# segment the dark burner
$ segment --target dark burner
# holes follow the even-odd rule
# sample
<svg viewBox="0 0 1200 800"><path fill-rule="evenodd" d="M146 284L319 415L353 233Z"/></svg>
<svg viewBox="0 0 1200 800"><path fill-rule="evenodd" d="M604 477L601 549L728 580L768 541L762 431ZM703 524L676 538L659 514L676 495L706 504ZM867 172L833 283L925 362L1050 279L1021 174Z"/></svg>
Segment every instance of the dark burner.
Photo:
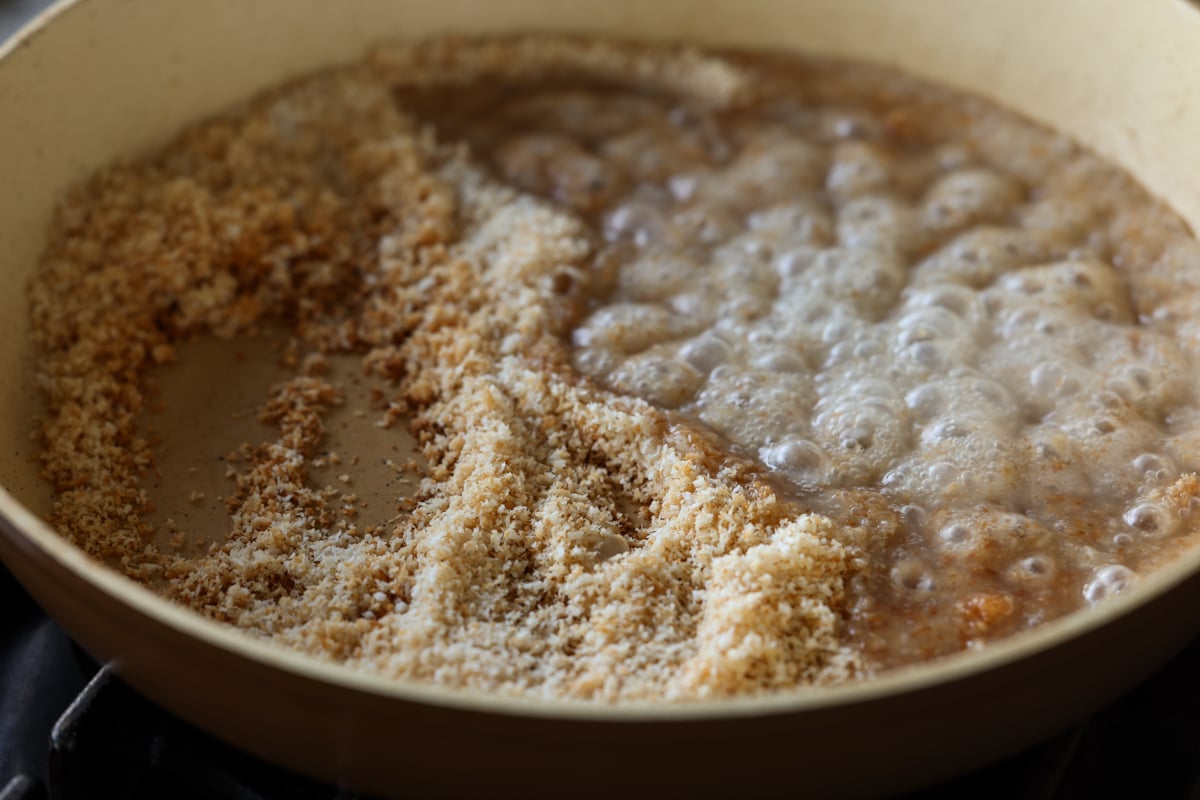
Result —
<svg viewBox="0 0 1200 800"><path fill-rule="evenodd" d="M73 645L63 632L43 615L7 572L0 569L0 608L4 609L0 638L0 778L0 800L91 800L102 797L148 800L171 797L181 800L330 800L357 797L266 764L216 740L181 721L137 694L105 667L100 668Z"/></svg>
<svg viewBox="0 0 1200 800"><path fill-rule="evenodd" d="M141 697L106 668L99 668L45 617L5 570L0 569L0 727L0 800L78 800L107 797L147 800L168 797L184 800L326 800L360 797L266 764L199 731ZM1200 800L1200 641L1196 642L1147 683L1085 722L1017 756L937 788L909 796L909 800L948 800L965 797L977 800L1077 800L1115 796Z"/></svg>

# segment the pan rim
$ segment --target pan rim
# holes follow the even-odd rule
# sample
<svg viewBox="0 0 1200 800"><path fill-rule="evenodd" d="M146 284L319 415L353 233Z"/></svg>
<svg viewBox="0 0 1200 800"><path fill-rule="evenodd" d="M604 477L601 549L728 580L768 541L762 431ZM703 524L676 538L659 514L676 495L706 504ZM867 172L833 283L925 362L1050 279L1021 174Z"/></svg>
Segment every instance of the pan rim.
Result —
<svg viewBox="0 0 1200 800"><path fill-rule="evenodd" d="M458 710L531 718L618 723L665 723L798 714L880 701L971 678L1007 666L1075 640L1118 621L1200 575L1200 545L1193 548L1138 581L1128 592L991 644L979 650L962 652L930 661L890 670L874 677L835 686L805 688L757 696L677 702L638 701L613 704L564 698L499 696L477 689L452 688L406 678L388 678L310 656L257 638L230 625L219 623L174 603L84 554L0 485L0 533L19 549L35 548L37 556L65 569L86 585L143 617L236 657L329 686L386 699ZM30 44L55 20L84 6L83 0L58 0L23 26L0 46L0 66L12 54ZM1197 9L1186 0L1171 0L1177 10L1196 15Z"/></svg>

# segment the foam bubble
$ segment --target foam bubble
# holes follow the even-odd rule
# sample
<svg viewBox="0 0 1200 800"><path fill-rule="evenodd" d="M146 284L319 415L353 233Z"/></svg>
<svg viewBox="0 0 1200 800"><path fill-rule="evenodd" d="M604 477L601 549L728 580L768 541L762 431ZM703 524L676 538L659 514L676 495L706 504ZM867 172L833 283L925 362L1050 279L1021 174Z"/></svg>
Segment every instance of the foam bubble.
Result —
<svg viewBox="0 0 1200 800"><path fill-rule="evenodd" d="M687 364L676 359L664 352L649 351L643 354L629 358L613 371L609 380L611 387L618 391L635 395L657 405L667 408L677 407L689 402L704 378Z"/></svg>
<svg viewBox="0 0 1200 800"><path fill-rule="evenodd" d="M967 317L972 315L978 302L976 293L965 287L953 284L935 284L928 288L915 291L909 293L905 305L910 308L934 307L944 309L960 317Z"/></svg>
<svg viewBox="0 0 1200 800"><path fill-rule="evenodd" d="M793 280L802 275L811 265L821 251L811 246L802 245L782 250L775 258L775 270L783 280Z"/></svg>
<svg viewBox="0 0 1200 800"><path fill-rule="evenodd" d="M896 324L897 340L901 345L908 345L918 342L952 339L963 335L964 329L962 322L955 314L941 307L933 306L918 309L905 314Z"/></svg>
<svg viewBox="0 0 1200 800"><path fill-rule="evenodd" d="M753 365L758 368L778 372L806 373L808 369L807 365L801 357L795 353L782 349L773 349L762 353L754 359Z"/></svg>
<svg viewBox="0 0 1200 800"><path fill-rule="evenodd" d="M806 376L790 373L773 373L761 370L749 370L726 364L713 370L707 383L696 398L696 410L702 421L739 443L759 447L794 436L804 437L808 428L808 412L812 408L813 394L811 382Z"/></svg>
<svg viewBox="0 0 1200 800"><path fill-rule="evenodd" d="M650 255L634 259L623 265L618 278L618 288L626 298L637 301L656 301L664 299L686 288L695 271L695 267L684 260L656 255Z"/></svg>
<svg viewBox="0 0 1200 800"><path fill-rule="evenodd" d="M1023 295L1033 302L1070 310L1110 322L1127 322L1132 318L1125 291L1120 276L1111 265L1093 260L1069 260L1030 268L1005 275L998 281L998 286L1003 290Z"/></svg>
<svg viewBox="0 0 1200 800"><path fill-rule="evenodd" d="M1088 198L1074 193L1068 201L1060 197L1048 197L1026 205L1020 212L1020 223L1023 228L1037 231L1044 236L1062 241L1077 240L1084 231L1093 224L1098 210L1087 202Z"/></svg>
<svg viewBox="0 0 1200 800"><path fill-rule="evenodd" d="M934 580L928 568L920 560L913 558L906 558L897 562L891 570L890 575L894 585L898 588L911 591L931 591L934 587Z"/></svg>
<svg viewBox="0 0 1200 800"><path fill-rule="evenodd" d="M927 192L921 212L921 220L927 226L941 230L952 230L976 223L1002 220L1013 206L1021 200L1024 191L1013 179L984 168L970 167L951 172L938 179Z"/></svg>
<svg viewBox="0 0 1200 800"><path fill-rule="evenodd" d="M801 246L827 246L833 243L833 222L823 204L814 198L803 198L762 211L752 213L747 220L751 229L758 236L771 242L776 252Z"/></svg>
<svg viewBox="0 0 1200 800"><path fill-rule="evenodd" d="M1028 232L1013 228L993 227L979 227L964 232L916 266L913 272L914 283L919 285L946 282L981 288L992 282L1003 270L1034 262L1044 254L1044 247L1037 237Z"/></svg>
<svg viewBox="0 0 1200 800"><path fill-rule="evenodd" d="M891 180L892 161L878 146L865 142L846 142L838 145L833 149L830 167L825 180L825 187L833 197L842 202L854 197L886 189Z"/></svg>
<svg viewBox="0 0 1200 800"><path fill-rule="evenodd" d="M1030 372L1030 383L1035 393L1041 397L1054 398L1070 396L1076 394L1082 387L1080 380L1072 374L1067 366L1059 362L1050 361L1038 363Z"/></svg>
<svg viewBox="0 0 1200 800"><path fill-rule="evenodd" d="M928 518L928 513L923 506L916 504L909 504L900 508L901 517L910 530L918 530L923 528Z"/></svg>
<svg viewBox="0 0 1200 800"><path fill-rule="evenodd" d="M1171 343L1162 342L1162 338L1148 332L1138 338L1136 347L1125 341L1107 342L1098 355L1099 365L1108 372L1107 388L1137 409L1140 414L1153 418L1163 418L1194 391L1187 380L1191 370L1188 359Z"/></svg>
<svg viewBox="0 0 1200 800"><path fill-rule="evenodd" d="M926 477L933 491L945 490L953 483L961 478L961 471L955 464L947 462L938 462L929 466L926 471Z"/></svg>
<svg viewBox="0 0 1200 800"><path fill-rule="evenodd" d="M686 235L689 241L697 241L707 245L711 245L723 242L736 235L740 228L740 224L732 214L722 209L702 205L688 207L677 211L671 218L671 222Z"/></svg>
<svg viewBox="0 0 1200 800"><path fill-rule="evenodd" d="M956 522L943 527L938 533L938 537L944 542L948 544L961 544L967 542L971 537L971 530L967 525L960 522Z"/></svg>
<svg viewBox="0 0 1200 800"><path fill-rule="evenodd" d="M686 335L697 328L696 322L676 314L660 305L632 303L618 303L598 309L574 331L573 338L575 346L584 348L597 347L625 353L635 353L657 343Z"/></svg>
<svg viewBox="0 0 1200 800"><path fill-rule="evenodd" d="M821 330L821 342L828 344L832 344L856 338L864 325L863 321L858 317L842 313L835 313Z"/></svg>
<svg viewBox="0 0 1200 800"><path fill-rule="evenodd" d="M719 336L711 333L707 333L683 344L679 352L680 357L694 369L703 374L707 374L717 367L729 361L732 357L733 351L728 342Z"/></svg>
<svg viewBox="0 0 1200 800"><path fill-rule="evenodd" d="M675 200L681 202L687 202L693 198L700 184L700 177L693 173L679 173L669 178L666 184L669 191ZM608 227L617 227L624 222L624 217L616 223L610 222ZM619 212L628 207L622 205L610 216L610 220Z"/></svg>
<svg viewBox="0 0 1200 800"><path fill-rule="evenodd" d="M767 466L785 473L794 481L800 484L818 483L825 479L829 461L823 450L813 442L803 439L789 439L777 444L760 449L760 458Z"/></svg>
<svg viewBox="0 0 1200 800"><path fill-rule="evenodd" d="M1037 554L1018 559L1007 571L1007 576L1009 580L1017 584L1026 584L1032 586L1038 586L1044 584L1055 576L1057 569L1054 559L1048 555L1042 554Z"/></svg>
<svg viewBox="0 0 1200 800"><path fill-rule="evenodd" d="M863 474L864 480L883 474L906 453L910 445L910 427L899 403L876 397L878 402L862 403L859 398L838 395L836 399L825 397L817 406L817 413L812 422L817 441L823 445L835 465L857 463L856 471Z"/></svg>
<svg viewBox="0 0 1200 800"><path fill-rule="evenodd" d="M1152 453L1147 452L1137 455L1131 462L1132 467L1138 474L1143 476L1147 481L1156 482L1162 482L1173 476L1175 472L1175 466L1172 460L1164 454Z"/></svg>
<svg viewBox="0 0 1200 800"><path fill-rule="evenodd" d="M1100 568L1089 582L1083 587L1083 596L1088 603L1094 605L1109 597L1115 596L1128 589L1137 579L1136 573L1123 565L1115 564Z"/></svg>
<svg viewBox="0 0 1200 800"><path fill-rule="evenodd" d="M1135 530L1148 535L1161 535L1169 532L1173 526L1173 522L1167 509L1155 503L1143 502L1133 506L1126 511L1122 518L1126 525Z"/></svg>
<svg viewBox="0 0 1200 800"><path fill-rule="evenodd" d="M620 361L619 356L611 351L597 348L582 348L575 351L573 361L575 368L584 374L593 377L600 377L605 376L617 367Z"/></svg>
<svg viewBox="0 0 1200 800"><path fill-rule="evenodd" d="M847 394L865 398L868 405L874 400L881 399L889 401L887 405L889 410L895 410L899 408L899 396L893 385L878 378L868 377L858 379L850 384Z"/></svg>
<svg viewBox="0 0 1200 800"><path fill-rule="evenodd" d="M944 390L940 384L931 382L922 384L913 389L906 395L905 400L915 419L919 421L925 421L939 414L946 406Z"/></svg>
<svg viewBox="0 0 1200 800"><path fill-rule="evenodd" d="M975 430L975 426L968 420L953 418L944 418L925 428L922 434L922 442L934 443L966 437Z"/></svg>
<svg viewBox="0 0 1200 800"><path fill-rule="evenodd" d="M820 251L806 270L790 283L782 300L796 294L821 296L827 304L840 303L869 318L879 318L895 305L904 282L904 264L895 254L880 250L836 247Z"/></svg>
<svg viewBox="0 0 1200 800"><path fill-rule="evenodd" d="M923 230L917 222L917 215L913 208L892 197L876 195L869 195L850 200L839 210L836 225L837 239L842 245L856 249L871 249L901 253L913 250L918 246L923 236Z"/></svg>
<svg viewBox="0 0 1200 800"><path fill-rule="evenodd" d="M954 366L969 363L977 349L971 332L960 318L942 307L927 307L908 312L896 323L894 352L912 363L921 375L947 371Z"/></svg>
<svg viewBox="0 0 1200 800"><path fill-rule="evenodd" d="M705 177L696 191L696 197L734 207L763 207L793 198L798 191L810 191L818 188L823 184L826 167L826 156L821 148L807 142L775 132L766 132L750 139L735 160L722 171Z"/></svg>

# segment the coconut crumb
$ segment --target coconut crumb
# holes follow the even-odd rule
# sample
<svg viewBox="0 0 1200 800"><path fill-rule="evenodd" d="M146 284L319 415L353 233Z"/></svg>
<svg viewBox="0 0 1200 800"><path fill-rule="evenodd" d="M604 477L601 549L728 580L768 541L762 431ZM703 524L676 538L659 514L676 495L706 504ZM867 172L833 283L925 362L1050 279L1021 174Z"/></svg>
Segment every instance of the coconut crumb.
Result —
<svg viewBox="0 0 1200 800"><path fill-rule="evenodd" d="M721 106L749 91L742 69L690 50L551 38L475 41L452 40L379 50L365 63L294 83L188 130L152 159L109 167L70 193L58 209L41 269L31 288L34 336L46 355L38 378L50 408L41 428L43 473L56 489L53 523L76 545L200 613L295 650L381 675L512 694L619 701L733 696L845 680L864 670L844 634L846 583L860 562L852 536L778 498L751 467L672 423L663 412L580 379L570 366L562 328L563 305L578 301L556 276L585 270L597 247L584 222L568 211L498 183L457 145L440 143L394 101L396 84L463 82L486 73L517 77L566 70L613 80L637 81ZM164 552L155 547L142 480L154 467L154 451L139 429L149 368L174 358L176 345L205 333L230 338L280 318L293 325L293 342L281 357L297 374L271 391L259 413L276 435L228 460L230 530L199 553ZM397 518L384 527L355 528L353 497L311 487L313 468L342 459L323 450L324 416L343 401L322 357L305 351L359 353L366 369L396 381L397 398L376 398L384 426L412 426L427 464L418 497L397 503Z"/></svg>

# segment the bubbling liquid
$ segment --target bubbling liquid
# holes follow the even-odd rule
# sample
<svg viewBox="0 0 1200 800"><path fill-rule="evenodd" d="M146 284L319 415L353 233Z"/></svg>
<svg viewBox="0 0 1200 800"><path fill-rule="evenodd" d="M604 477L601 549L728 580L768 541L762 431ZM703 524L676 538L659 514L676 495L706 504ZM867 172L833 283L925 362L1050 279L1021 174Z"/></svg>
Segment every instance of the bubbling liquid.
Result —
<svg viewBox="0 0 1200 800"><path fill-rule="evenodd" d="M978 645L1119 594L1190 533L1200 435L1192 319L1200 286L1200 249L1181 223L1118 171L1061 137L986 103L873 69L781 58L737 57L764 76L757 96L738 107L717 111L674 97L618 87L556 81L470 87L448 98L406 97L447 136L466 140L503 180L565 206L590 222L598 245L590 302L569 333L575 369L613 391L636 396L711 434L735 456L757 462L766 481L801 507L827 514L853 532L867 566L856 581L849 630L876 665L895 665Z"/></svg>

